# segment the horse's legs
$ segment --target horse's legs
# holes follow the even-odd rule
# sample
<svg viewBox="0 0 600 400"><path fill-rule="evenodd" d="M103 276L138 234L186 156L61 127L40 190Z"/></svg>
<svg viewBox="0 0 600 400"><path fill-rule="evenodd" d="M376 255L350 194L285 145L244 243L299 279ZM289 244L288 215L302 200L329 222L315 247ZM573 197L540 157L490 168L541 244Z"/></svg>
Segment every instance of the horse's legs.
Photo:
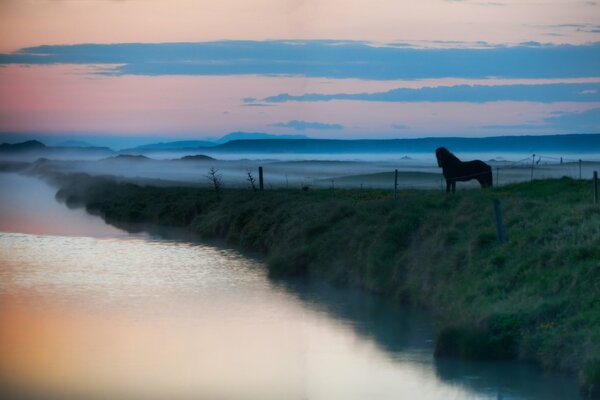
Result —
<svg viewBox="0 0 600 400"><path fill-rule="evenodd" d="M446 182L446 193L451 193L449 192L455 193L456 181L449 179L447 179Z"/></svg>

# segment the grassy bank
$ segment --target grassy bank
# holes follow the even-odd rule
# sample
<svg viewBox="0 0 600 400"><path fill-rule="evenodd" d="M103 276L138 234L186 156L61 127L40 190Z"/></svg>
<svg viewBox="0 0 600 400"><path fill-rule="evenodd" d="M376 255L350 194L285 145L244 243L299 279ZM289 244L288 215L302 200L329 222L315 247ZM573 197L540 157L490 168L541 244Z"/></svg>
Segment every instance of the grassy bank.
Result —
<svg viewBox="0 0 600 400"><path fill-rule="evenodd" d="M465 190L449 196L438 191L412 190L400 191L398 202L392 201L390 192L374 190L278 190L259 192L242 189L226 189L219 197L211 190L198 188L137 186L107 178L91 178L85 174L60 178L61 189L57 195L69 204L81 204L111 221L155 223L162 225L186 227L203 237L224 239L231 244L266 254L270 273L283 275L298 274L363 287L395 299L427 307L434 315L437 335L436 354L473 358L534 360L546 367L576 371L586 392L600 395L600 206L591 204L591 182L566 179L537 181L506 186L491 191ZM497 242L492 204L494 198L501 199L507 240L503 245Z"/></svg>

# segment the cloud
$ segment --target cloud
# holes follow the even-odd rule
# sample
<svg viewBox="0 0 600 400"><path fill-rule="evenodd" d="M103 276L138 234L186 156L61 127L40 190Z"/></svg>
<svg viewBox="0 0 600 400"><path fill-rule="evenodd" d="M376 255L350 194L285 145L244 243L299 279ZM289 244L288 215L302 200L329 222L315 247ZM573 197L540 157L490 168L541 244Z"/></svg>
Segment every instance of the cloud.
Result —
<svg viewBox="0 0 600 400"><path fill-rule="evenodd" d="M499 131L512 130L529 130L542 129L546 129L549 127L542 124L494 124L490 125L484 125L480 128Z"/></svg>
<svg viewBox="0 0 600 400"><path fill-rule="evenodd" d="M21 49L17 52L0 54L0 64L83 64L106 65L107 69L98 73L120 75L236 75L244 74L273 75L291 75L326 78L352 78L382 80L438 78L450 77L463 78L546 78L591 77L597 76L600 69L600 42L582 45L542 45L494 46L475 44L470 48L457 44L458 48L418 48L403 44L381 45L375 46L365 42L320 40L298 41L275 41L224 41L191 43L46 45Z"/></svg>
<svg viewBox="0 0 600 400"><path fill-rule="evenodd" d="M580 112L563 113L557 116L545 118L544 123L554 128L571 132L600 132L600 108L596 108Z"/></svg>
<svg viewBox="0 0 600 400"><path fill-rule="evenodd" d="M407 125L403 124L392 124L392 128L395 129L400 130L409 129L409 127Z"/></svg>
<svg viewBox="0 0 600 400"><path fill-rule="evenodd" d="M447 2L460 4L460 3L464 4L468 4L484 6L504 6L507 4L497 1L480 1L460 0L444 0Z"/></svg>
<svg viewBox="0 0 600 400"><path fill-rule="evenodd" d="M523 84L501 85L466 85L427 87L417 89L405 88L394 89L386 92L325 94L311 93L299 95L291 95L287 93L266 97L263 101L271 103L279 103L292 101L301 102L310 102L342 100L390 102L458 102L481 103L499 101L525 101L546 103L563 101L576 102L600 102L600 83L559 83L557 84Z"/></svg>
<svg viewBox="0 0 600 400"><path fill-rule="evenodd" d="M593 133L600 132L600 108L595 108L580 112L557 112L553 113L555 116L545 118L538 124L490 125L485 125L480 128L497 131L518 130L555 130L565 131L571 133Z"/></svg>
<svg viewBox="0 0 600 400"><path fill-rule="evenodd" d="M244 107L270 107L274 106L274 104L256 103L245 103L241 105Z"/></svg>
<svg viewBox="0 0 600 400"><path fill-rule="evenodd" d="M587 33L600 33L600 25L589 23L564 23L566 24L543 25L539 25L536 27L540 28L556 30L563 31Z"/></svg>
<svg viewBox="0 0 600 400"><path fill-rule="evenodd" d="M293 120L286 123L280 123L270 124L269 126L293 129L298 130L305 130L309 129L322 130L340 130L344 129L344 126L339 124L331 124L316 122L310 122L295 120Z"/></svg>

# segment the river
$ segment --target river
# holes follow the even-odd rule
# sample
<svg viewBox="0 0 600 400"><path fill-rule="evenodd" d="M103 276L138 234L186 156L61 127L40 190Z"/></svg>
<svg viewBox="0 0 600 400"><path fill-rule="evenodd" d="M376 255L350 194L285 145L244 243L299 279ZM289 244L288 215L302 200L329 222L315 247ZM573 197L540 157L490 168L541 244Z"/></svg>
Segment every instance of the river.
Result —
<svg viewBox="0 0 600 400"><path fill-rule="evenodd" d="M55 189L36 179L13 174L0 174L0 382L4 393L42 398L179 399L291 399L580 399L575 380L568 375L543 371L525 363L472 362L434 359L431 327L426 313L393 304L369 293L298 280L271 280L263 264L236 251L185 240L174 241L144 233L131 234L111 226L80 209L72 210L54 200Z"/></svg>

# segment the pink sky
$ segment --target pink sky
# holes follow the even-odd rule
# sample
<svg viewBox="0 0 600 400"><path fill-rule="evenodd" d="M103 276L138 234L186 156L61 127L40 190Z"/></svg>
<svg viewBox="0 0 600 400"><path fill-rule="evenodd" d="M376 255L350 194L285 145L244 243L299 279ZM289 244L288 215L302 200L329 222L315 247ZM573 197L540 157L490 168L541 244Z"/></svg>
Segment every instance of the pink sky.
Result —
<svg viewBox="0 0 600 400"><path fill-rule="evenodd" d="M459 84L467 82L492 84L499 83L555 82L552 80L479 80L449 79L414 81L371 81L351 79L332 80L311 78L240 76L158 76L106 76L90 75L90 68L79 66L9 66L0 70L0 87L12 96L0 96L0 119L4 131L19 131L95 133L172 134L179 137L218 136L231 131L262 131L274 133L295 133L269 124L296 119L334 124L343 121L344 131L326 131L327 137L348 138L368 137L372 131L383 137L412 136L455 133L476 134L481 132L480 125L502 124L508 121L519 124L531 123L560 111L581 111L597 107L599 103L546 103L496 102L480 104L450 103L401 103L357 102L339 101L309 103L282 103L267 107L246 107L241 99L247 96L259 98L282 92L301 94L305 92L338 93L348 90L360 92L380 91L400 87L415 87ZM600 78L562 80L570 82L600 82ZM392 125L407 125L410 129L396 130Z"/></svg>
<svg viewBox="0 0 600 400"><path fill-rule="evenodd" d="M456 134L477 135L493 134L480 128L487 125L536 124L558 113L579 112L600 107L600 103L539 103L510 101L482 103L389 103L354 101L338 101L307 103L287 102L268 107L248 107L241 100L246 97L261 98L278 94L381 92L395 88L463 84L493 84L564 82L600 82L600 76L581 79L544 80L540 79L433 79L406 81L385 81L244 75L228 76L100 76L92 66L78 65L29 66L9 65L0 68L0 132L94 133L119 134L162 134L177 137L218 136L237 130L282 133L302 133L317 137L395 137ZM3 0L0 4L0 52L11 52L27 46L49 44L199 41L229 39L345 39L384 43L397 41L417 43L422 46L443 46L428 41L484 41L495 44L511 44L528 41L580 44L599 41L600 6L590 1L445 0L401 1L281 0L235 1L148 0L92 1L56 0ZM344 125L344 130L297 131L269 126L292 120ZM550 128L542 133L563 132ZM403 125L407 129L394 129L393 125Z"/></svg>
<svg viewBox="0 0 600 400"><path fill-rule="evenodd" d="M548 34L554 25L578 23L598 24L600 13L593 1L575 0L494 0L379 0L375 1L363 0L163 0L3 0L0 4L0 51L15 50L23 47L45 44L145 42L202 41L229 39L330 39L363 40L378 42L435 40L486 41L493 43L515 43L534 40L544 42L579 43L597 40L598 36L587 32L568 31L566 36L556 37Z"/></svg>

